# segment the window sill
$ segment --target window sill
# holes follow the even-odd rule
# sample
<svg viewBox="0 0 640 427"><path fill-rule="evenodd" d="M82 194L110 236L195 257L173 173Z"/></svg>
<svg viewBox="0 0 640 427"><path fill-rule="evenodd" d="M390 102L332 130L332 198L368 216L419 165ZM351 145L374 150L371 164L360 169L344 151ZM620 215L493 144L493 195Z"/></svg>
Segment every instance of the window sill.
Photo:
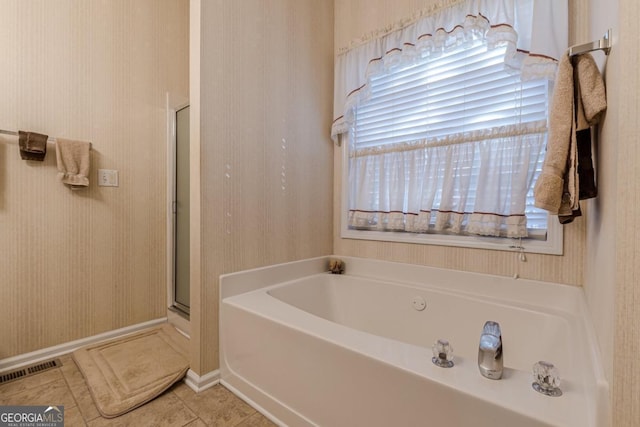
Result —
<svg viewBox="0 0 640 427"><path fill-rule="evenodd" d="M515 252L520 250L520 240L516 239L475 236L464 236L437 234L425 234L383 231L359 230L345 228L346 221L342 221L341 237L347 239L380 241L457 247ZM563 255L563 231L555 216L551 216L549 223L549 229L547 235L547 240L523 239L522 244L525 253L535 253L557 255Z"/></svg>

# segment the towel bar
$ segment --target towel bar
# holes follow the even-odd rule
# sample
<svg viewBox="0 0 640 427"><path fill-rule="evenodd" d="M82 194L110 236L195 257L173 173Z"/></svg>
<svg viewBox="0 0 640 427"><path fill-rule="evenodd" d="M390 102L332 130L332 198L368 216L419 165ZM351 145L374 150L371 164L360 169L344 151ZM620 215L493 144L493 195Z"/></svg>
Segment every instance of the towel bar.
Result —
<svg viewBox="0 0 640 427"><path fill-rule="evenodd" d="M17 136L19 135L18 132L14 131L0 129L0 134L4 134L8 135ZM48 137L47 141L50 142L54 143L56 142L56 138L52 137ZM90 149L92 149L92 143L90 143Z"/></svg>
<svg viewBox="0 0 640 427"><path fill-rule="evenodd" d="M604 35L602 39L588 43L572 46L569 49L569 56L574 56L592 51L599 50L603 50L606 56L608 55L611 49L612 30L608 29Z"/></svg>

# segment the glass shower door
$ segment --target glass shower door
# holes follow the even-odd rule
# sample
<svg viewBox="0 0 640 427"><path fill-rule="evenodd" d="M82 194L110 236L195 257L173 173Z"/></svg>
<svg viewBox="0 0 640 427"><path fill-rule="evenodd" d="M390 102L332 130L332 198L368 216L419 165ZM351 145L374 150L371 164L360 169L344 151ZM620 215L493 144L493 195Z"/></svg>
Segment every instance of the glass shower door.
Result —
<svg viewBox="0 0 640 427"><path fill-rule="evenodd" d="M176 151L175 156L176 162L175 166L176 174L175 180L174 227L174 306L184 313L189 314L190 302L190 263L189 246L190 242L189 217L189 204L190 200L189 193L189 106L176 111Z"/></svg>

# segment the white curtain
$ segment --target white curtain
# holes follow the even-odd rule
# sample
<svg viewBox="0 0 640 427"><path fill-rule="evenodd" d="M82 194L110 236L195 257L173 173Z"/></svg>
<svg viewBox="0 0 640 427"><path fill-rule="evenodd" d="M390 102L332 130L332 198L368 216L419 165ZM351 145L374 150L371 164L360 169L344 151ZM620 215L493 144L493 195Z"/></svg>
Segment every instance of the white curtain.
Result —
<svg viewBox="0 0 640 427"><path fill-rule="evenodd" d="M409 63L416 58L430 54L435 55L481 33L491 43L507 43L508 49L505 59L505 66L518 70L523 79L543 77L553 80L555 74L557 60L568 46L568 0L443 0L441 7L430 10L397 25L383 30L376 34L354 42L337 55L335 67L334 100L334 119L332 127L332 139L337 140L338 135L347 132L354 119L353 114L355 106L367 99L369 79L398 64Z"/></svg>
<svg viewBox="0 0 640 427"><path fill-rule="evenodd" d="M497 132L470 138L466 135L454 135L446 141L430 142L426 140L409 143L400 143L385 147L351 151L349 169L350 203L348 219L350 227L358 229L418 232L438 231L458 234L465 233L491 236L526 237L525 196L531 186L537 163L542 155L546 139L546 123L539 122L521 126L507 126Z"/></svg>
<svg viewBox="0 0 640 427"><path fill-rule="evenodd" d="M523 122L519 119L494 128L456 129L447 135L427 136L419 140L402 140L350 146L348 223L350 228L424 233L429 231L519 238L527 236L526 199L546 144L546 120ZM482 40L490 51L499 46L504 55L504 71L519 76L522 81L554 78L558 59L567 47L568 17L567 0L447 0L442 8L403 23L400 28L385 29L382 33L354 43L336 57L335 95L333 137L348 132L358 142L356 117L359 110L372 96L373 79L424 59L435 58Z"/></svg>

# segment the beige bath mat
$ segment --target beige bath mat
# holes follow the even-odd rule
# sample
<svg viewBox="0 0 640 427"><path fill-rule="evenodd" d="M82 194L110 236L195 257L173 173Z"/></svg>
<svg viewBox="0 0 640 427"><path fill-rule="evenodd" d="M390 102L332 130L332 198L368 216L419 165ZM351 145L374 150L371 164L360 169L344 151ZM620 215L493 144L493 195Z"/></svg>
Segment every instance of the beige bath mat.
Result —
<svg viewBox="0 0 640 427"><path fill-rule="evenodd" d="M123 414L155 398L184 376L189 368L187 352L188 340L170 325L166 324L162 326L147 330L114 340L85 347L74 352L73 357L84 377L99 412L106 418L112 418Z"/></svg>

